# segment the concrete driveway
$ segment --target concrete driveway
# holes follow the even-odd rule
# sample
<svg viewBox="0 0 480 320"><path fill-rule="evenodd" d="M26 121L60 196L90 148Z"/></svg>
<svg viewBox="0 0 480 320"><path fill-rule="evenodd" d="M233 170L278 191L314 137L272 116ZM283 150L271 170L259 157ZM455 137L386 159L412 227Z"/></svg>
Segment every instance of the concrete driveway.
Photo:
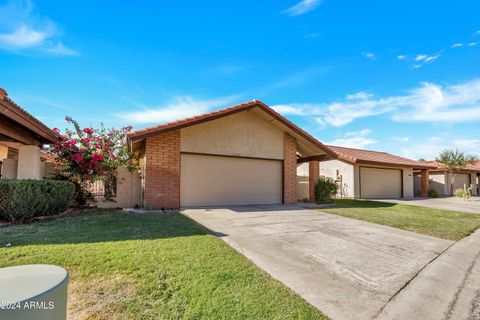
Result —
<svg viewBox="0 0 480 320"><path fill-rule="evenodd" d="M456 197L440 198L424 198L402 199L392 199L376 200L381 201L389 202L428 207L432 208L463 212L471 213L480 214L480 196L475 196L470 198L471 199L466 201L461 198Z"/></svg>
<svg viewBox="0 0 480 320"><path fill-rule="evenodd" d="M228 208L202 209L187 209L184 213L218 234L228 243L272 276L285 284L332 319L371 319L379 316L385 305L429 263L453 243L453 242L388 227L292 206L240 206Z"/></svg>

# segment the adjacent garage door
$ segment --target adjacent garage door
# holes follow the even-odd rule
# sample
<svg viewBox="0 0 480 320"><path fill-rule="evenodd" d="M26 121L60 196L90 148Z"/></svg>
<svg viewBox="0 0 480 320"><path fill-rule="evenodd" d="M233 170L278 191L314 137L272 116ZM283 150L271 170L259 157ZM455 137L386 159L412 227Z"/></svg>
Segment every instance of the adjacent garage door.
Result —
<svg viewBox="0 0 480 320"><path fill-rule="evenodd" d="M360 198L402 198L402 171L398 169L384 169L374 168L360 167Z"/></svg>
<svg viewBox="0 0 480 320"><path fill-rule="evenodd" d="M463 189L465 185L469 186L471 182L470 181L470 175L468 174L456 174L455 177L453 185L454 185L454 190L459 189Z"/></svg>
<svg viewBox="0 0 480 320"><path fill-rule="evenodd" d="M181 154L181 206L237 205L242 204L277 204L282 203L282 161L254 159L231 157L189 154Z"/></svg>

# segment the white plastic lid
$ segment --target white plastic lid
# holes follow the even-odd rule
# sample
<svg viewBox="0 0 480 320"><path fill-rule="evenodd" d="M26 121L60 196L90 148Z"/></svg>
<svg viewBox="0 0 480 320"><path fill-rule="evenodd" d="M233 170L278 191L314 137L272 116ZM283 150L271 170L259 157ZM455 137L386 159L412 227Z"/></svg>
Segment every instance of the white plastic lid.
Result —
<svg viewBox="0 0 480 320"><path fill-rule="evenodd" d="M25 265L1 268L0 269L0 302L6 302L11 303L20 302L31 299L56 287L68 279L68 274L66 270L58 266L52 265L34 264L36 265Z"/></svg>

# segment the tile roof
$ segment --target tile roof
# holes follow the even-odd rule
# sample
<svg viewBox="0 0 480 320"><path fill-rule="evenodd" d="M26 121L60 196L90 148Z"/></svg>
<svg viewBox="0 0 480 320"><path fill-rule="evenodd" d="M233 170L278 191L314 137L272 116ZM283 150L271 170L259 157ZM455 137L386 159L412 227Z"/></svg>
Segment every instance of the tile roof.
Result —
<svg viewBox="0 0 480 320"><path fill-rule="evenodd" d="M478 161L473 164L469 164L465 166L462 170L469 171L476 171L480 172L480 161ZM435 167L435 169L440 170L446 170L446 166L445 165L434 160L430 160L425 162Z"/></svg>
<svg viewBox="0 0 480 320"><path fill-rule="evenodd" d="M0 88L0 113L25 127L30 130L34 132L43 138L45 142L50 143L56 141L57 137L56 133L52 131L49 127L44 124L39 120L17 104L9 98L7 93L4 89Z"/></svg>
<svg viewBox="0 0 480 320"><path fill-rule="evenodd" d="M354 163L366 163L383 165L390 166L400 166L416 168L429 168L433 166L425 163L394 155L384 152L351 148L328 145L328 147L336 152L340 158L346 161Z"/></svg>
<svg viewBox="0 0 480 320"><path fill-rule="evenodd" d="M258 100L253 100L248 102L247 102L220 110L192 117L139 130L129 133L127 137L130 141L142 139L146 137L167 132L213 120L240 112L258 108L262 110L286 126L290 129L321 149L328 155L333 158L337 157L336 153L331 150L318 140L303 130L262 102Z"/></svg>

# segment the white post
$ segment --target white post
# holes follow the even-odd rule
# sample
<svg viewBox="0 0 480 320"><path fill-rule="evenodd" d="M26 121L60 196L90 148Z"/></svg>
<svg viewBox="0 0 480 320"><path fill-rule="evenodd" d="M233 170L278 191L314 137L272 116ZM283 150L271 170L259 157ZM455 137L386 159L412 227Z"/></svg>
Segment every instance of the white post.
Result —
<svg viewBox="0 0 480 320"><path fill-rule="evenodd" d="M18 160L17 179L41 179L41 170L40 149L38 146L30 145L23 145L18 148Z"/></svg>

